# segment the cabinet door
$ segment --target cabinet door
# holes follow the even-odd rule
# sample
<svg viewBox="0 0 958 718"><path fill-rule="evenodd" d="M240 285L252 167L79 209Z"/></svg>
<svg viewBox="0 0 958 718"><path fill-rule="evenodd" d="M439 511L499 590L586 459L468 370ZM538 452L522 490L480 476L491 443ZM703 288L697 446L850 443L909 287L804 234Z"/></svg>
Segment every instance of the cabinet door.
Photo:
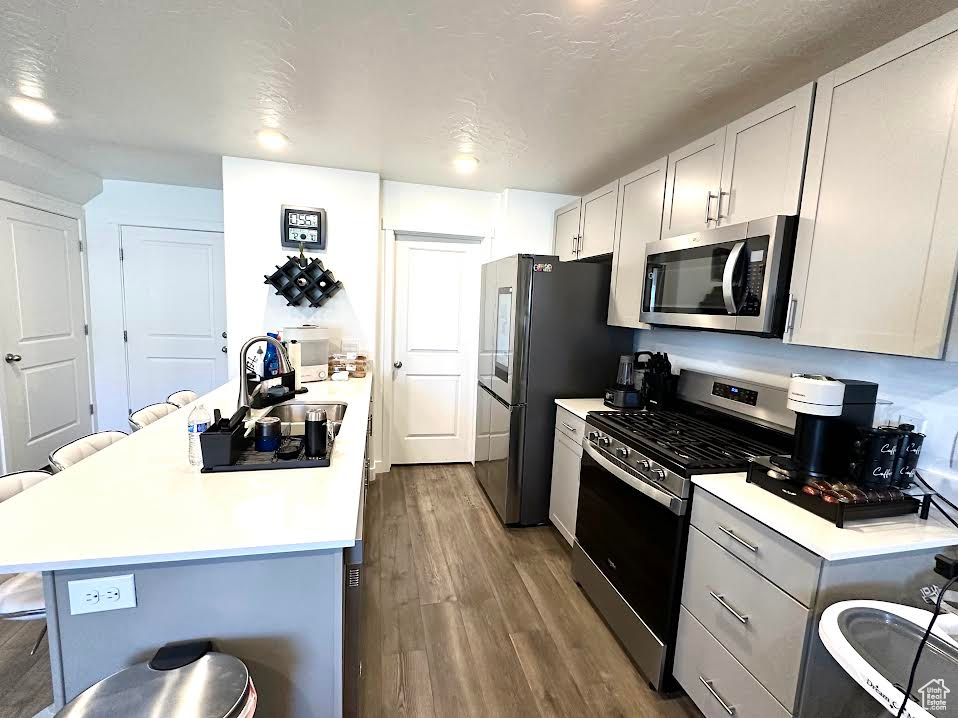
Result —
<svg viewBox="0 0 958 718"><path fill-rule="evenodd" d="M577 258L581 259L613 253L618 192L618 179L582 198L581 223L581 237L578 249Z"/></svg>
<svg viewBox="0 0 958 718"><path fill-rule="evenodd" d="M554 217L554 253L559 256L560 261L570 261L575 259L578 240L580 221L580 199L575 201L556 210Z"/></svg>
<svg viewBox="0 0 958 718"><path fill-rule="evenodd" d="M719 224L733 224L778 214L796 215L800 208L801 188L807 145L815 83L809 84L751 113L727 126L722 171L721 194L715 210Z"/></svg>
<svg viewBox="0 0 958 718"><path fill-rule="evenodd" d="M572 544L574 538L578 499L579 477L581 454L571 440L560 431L556 429L555 434L549 516L552 522L567 541Z"/></svg>
<svg viewBox="0 0 958 718"><path fill-rule="evenodd" d="M646 243L660 239L668 157L664 158L624 177L619 180L619 202L616 224L616 237L614 250L608 321L610 325L638 328L650 328L647 324L639 321L644 283L644 276Z"/></svg>
<svg viewBox="0 0 958 718"><path fill-rule="evenodd" d="M718 194L720 186L725 137L725 127L670 154L669 153L662 227L663 239L699 231L715 226Z"/></svg>
<svg viewBox="0 0 958 718"><path fill-rule="evenodd" d="M940 359L952 308L958 253L958 130L955 106L958 90L958 13L953 12L819 79L792 282L793 318L787 339L793 343Z"/></svg>

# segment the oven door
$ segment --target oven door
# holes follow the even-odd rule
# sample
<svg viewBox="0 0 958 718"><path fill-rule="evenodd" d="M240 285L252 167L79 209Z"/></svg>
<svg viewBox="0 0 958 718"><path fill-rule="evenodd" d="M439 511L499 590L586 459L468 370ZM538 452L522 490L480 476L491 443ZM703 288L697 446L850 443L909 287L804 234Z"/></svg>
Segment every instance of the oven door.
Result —
<svg viewBox="0 0 958 718"><path fill-rule="evenodd" d="M791 243L786 241L786 229L793 226L788 217L772 217L647 244L641 321L655 324L732 331L766 335L780 335L785 300L780 295L788 281L780 277L783 256L790 260Z"/></svg>
<svg viewBox="0 0 958 718"><path fill-rule="evenodd" d="M599 451L591 442L585 440L581 464L578 509L576 524L576 542L637 615L658 641L666 646L674 644L688 527L688 501L663 490Z"/></svg>

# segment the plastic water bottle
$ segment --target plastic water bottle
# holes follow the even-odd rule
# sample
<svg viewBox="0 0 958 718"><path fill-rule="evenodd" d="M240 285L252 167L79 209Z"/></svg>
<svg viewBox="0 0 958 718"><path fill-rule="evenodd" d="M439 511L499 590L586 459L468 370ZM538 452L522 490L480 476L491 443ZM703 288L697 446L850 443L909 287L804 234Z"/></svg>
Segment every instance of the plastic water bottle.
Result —
<svg viewBox="0 0 958 718"><path fill-rule="evenodd" d="M200 434L208 428L211 421L211 417L208 411L201 405L197 405L191 412L188 418L188 453L190 465L195 468L201 468L203 464L202 453L200 441Z"/></svg>

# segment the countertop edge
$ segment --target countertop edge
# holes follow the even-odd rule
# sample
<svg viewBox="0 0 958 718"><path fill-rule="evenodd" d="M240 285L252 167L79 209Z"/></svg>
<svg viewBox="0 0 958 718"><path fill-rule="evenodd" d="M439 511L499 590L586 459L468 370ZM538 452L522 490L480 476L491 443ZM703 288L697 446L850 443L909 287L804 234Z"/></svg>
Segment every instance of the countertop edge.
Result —
<svg viewBox="0 0 958 718"><path fill-rule="evenodd" d="M777 533L784 538L829 562L835 562L917 552L950 547L958 544L958 531L931 517L927 526L914 526L920 530L942 530L942 535L917 538L912 537L889 541L885 544L871 547L862 546L845 549L832 549L801 535L809 530L784 531L783 521L790 520L780 516L778 520L770 520L759 511L755 502L760 502L767 497L756 498L753 502L736 500L742 498L742 490L745 483L745 471L730 474L693 476L693 484ZM793 511L802 513L791 519L797 523L807 520L815 525L815 529L842 531L824 519L769 494L767 498L781 502L782 506L777 508L786 514ZM759 487L751 486L754 490L765 491Z"/></svg>

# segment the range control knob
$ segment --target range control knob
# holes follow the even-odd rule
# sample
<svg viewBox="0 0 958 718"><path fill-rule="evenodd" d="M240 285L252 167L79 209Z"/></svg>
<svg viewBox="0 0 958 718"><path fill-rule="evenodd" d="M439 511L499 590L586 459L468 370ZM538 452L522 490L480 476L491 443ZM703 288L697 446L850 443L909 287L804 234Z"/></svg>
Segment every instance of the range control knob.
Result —
<svg viewBox="0 0 958 718"><path fill-rule="evenodd" d="M617 449L617 452L621 458L625 459L629 456L630 452L629 448L625 447L621 447Z"/></svg>
<svg viewBox="0 0 958 718"><path fill-rule="evenodd" d="M590 431L588 434L588 440L591 441L596 441L599 437L599 432L595 431Z"/></svg>
<svg viewBox="0 0 958 718"><path fill-rule="evenodd" d="M649 471L651 467L649 460L643 459L637 463L638 467L644 471Z"/></svg>
<svg viewBox="0 0 958 718"><path fill-rule="evenodd" d="M598 443L603 446L607 447L611 445L611 439L607 436L599 436Z"/></svg>
<svg viewBox="0 0 958 718"><path fill-rule="evenodd" d="M657 468L652 470L652 474L657 481L664 481L666 477L666 474L664 470Z"/></svg>

